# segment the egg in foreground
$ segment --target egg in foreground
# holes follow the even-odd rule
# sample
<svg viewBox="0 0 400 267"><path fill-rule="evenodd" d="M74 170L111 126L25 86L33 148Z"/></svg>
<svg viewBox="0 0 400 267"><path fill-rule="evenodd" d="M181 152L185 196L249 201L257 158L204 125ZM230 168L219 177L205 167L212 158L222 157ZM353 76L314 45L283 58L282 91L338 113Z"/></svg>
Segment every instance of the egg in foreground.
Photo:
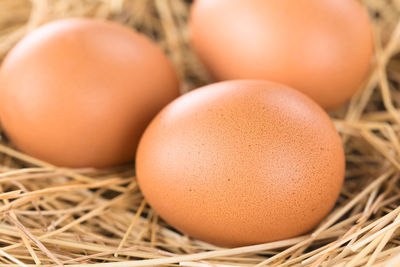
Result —
<svg viewBox="0 0 400 267"><path fill-rule="evenodd" d="M54 164L69 167L106 167L133 161L137 144L142 133L147 125L160 109L179 95L179 86L177 77L171 64L161 50L145 36L116 23L89 19L64 19L47 24L35 30L22 40L9 52L0 69L0 119L5 132L15 146L30 155Z"/></svg>
<svg viewBox="0 0 400 267"><path fill-rule="evenodd" d="M139 185L149 204L164 220L177 229L193 237L221 246L238 246L254 244L289 238L308 232L320 222L332 208L340 192L344 176L345 161L341 140L328 115L313 101L301 93L282 85L261 81L231 81L213 84L193 91L177 99L165 107L155 118L146 130L139 144L136 159L136 169Z"/></svg>
<svg viewBox="0 0 400 267"><path fill-rule="evenodd" d="M332 208L340 192L343 181L345 164L341 140L328 115L313 101L301 93L282 85L261 81L231 81L213 84L193 91L177 99L163 109L155 118L146 130L139 144L136 159L136 169L139 185L148 202L160 216L177 229L193 237L222 246L240 246L267 242L292 237L308 232L320 222Z"/></svg>

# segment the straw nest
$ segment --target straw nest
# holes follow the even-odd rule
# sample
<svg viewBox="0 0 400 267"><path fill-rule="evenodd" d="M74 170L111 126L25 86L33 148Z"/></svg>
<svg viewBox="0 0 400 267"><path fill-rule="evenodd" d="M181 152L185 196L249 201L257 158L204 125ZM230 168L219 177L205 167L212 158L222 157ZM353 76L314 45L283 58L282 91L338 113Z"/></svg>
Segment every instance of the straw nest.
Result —
<svg viewBox="0 0 400 267"><path fill-rule="evenodd" d="M400 266L400 143L400 58L398 54L400 46L399 0L364 0L374 25L376 48L373 71L360 92L351 101L349 105L331 114L344 142L347 160L346 180L340 197L334 210L312 233L291 239L259 245L230 249L219 248L190 238L175 231L163 222L145 203L137 185L132 166L123 166L106 170L86 169L63 169L30 157L16 150L2 138L0 144L0 266L62 266L144 266L167 265L202 266ZM41 24L61 17L82 16L104 18L117 21L135 28L151 37L168 53L184 84L184 92L210 81L190 50L187 24L190 1L174 0L0 0L0 59L23 36Z"/></svg>

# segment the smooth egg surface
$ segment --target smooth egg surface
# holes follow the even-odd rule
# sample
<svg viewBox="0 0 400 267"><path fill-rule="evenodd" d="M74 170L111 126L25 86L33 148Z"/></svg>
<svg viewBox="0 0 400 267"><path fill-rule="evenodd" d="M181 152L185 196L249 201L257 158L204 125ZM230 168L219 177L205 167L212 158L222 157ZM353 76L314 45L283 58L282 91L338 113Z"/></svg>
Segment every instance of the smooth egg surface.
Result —
<svg viewBox="0 0 400 267"><path fill-rule="evenodd" d="M216 81L235 79L262 79L286 84L305 93L326 109L333 109L339 107L348 101L362 85L369 72L371 59L374 51L372 33L368 15L357 0L197 0L192 8L190 20L191 32L191 42L196 53L211 75Z"/></svg>
<svg viewBox="0 0 400 267"><path fill-rule="evenodd" d="M53 164L69 167L105 167L133 161L137 144L142 133L149 122L164 106L179 95L178 79L171 64L164 53L147 37L117 23L90 19L64 19L47 24L33 31L23 39L9 52L0 69L0 114L1 122L7 136L17 148L30 155Z"/></svg>

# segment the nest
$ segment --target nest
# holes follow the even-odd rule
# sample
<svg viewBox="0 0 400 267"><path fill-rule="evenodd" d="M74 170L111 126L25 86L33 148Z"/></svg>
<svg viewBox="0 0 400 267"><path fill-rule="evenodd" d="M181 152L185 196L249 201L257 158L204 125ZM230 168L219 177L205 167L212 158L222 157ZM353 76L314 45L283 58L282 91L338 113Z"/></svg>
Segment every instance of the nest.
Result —
<svg viewBox="0 0 400 267"><path fill-rule="evenodd" d="M364 0L363 3L369 11L375 32L376 52L373 69L364 86L347 106L330 114L344 142L347 162L345 183L335 208L313 232L299 237L265 244L229 249L216 247L183 235L166 224L146 204L139 190L132 165L99 170L89 168L81 169L63 169L30 157L16 150L2 137L0 147L0 266L9 266L114 266L118 267L167 265L198 266L399 266L400 255L400 109L400 25L399 20L400 2L396 0ZM93 17L110 19L125 24L142 32L154 40L168 53L184 85L182 90L187 91L209 82L208 77L190 49L187 22L191 1L172 0L0 0L0 59L23 36L43 23L62 17Z"/></svg>

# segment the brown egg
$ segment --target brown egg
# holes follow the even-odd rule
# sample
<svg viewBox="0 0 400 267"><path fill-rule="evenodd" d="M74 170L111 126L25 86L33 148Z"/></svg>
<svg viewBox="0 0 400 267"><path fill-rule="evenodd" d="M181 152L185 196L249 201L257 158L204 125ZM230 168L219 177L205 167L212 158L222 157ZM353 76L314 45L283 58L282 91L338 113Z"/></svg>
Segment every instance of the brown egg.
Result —
<svg viewBox="0 0 400 267"><path fill-rule="evenodd" d="M138 141L146 126L161 108L179 95L178 80L171 64L161 50L145 36L116 23L85 19L65 19L45 25L31 33L15 46L6 58L0 69L0 119L7 135L17 147L28 154L54 164L71 167L81 167L85 166L102 167L124 163L133 160Z"/></svg>
<svg viewBox="0 0 400 267"><path fill-rule="evenodd" d="M222 246L237 246L253 244L288 238L308 232L320 222L333 207L341 189L344 176L344 154L340 138L327 114L313 101L301 93L285 86L264 81L248 81L242 80L217 83L193 91L177 99L162 110L147 128L139 144L136 159L136 171L140 187L145 197L155 211L170 224L185 233L202 240Z"/></svg>
<svg viewBox="0 0 400 267"><path fill-rule="evenodd" d="M312 98L326 109L333 109L343 104L360 88L368 73L373 49L372 33L368 16L358 1L353 0L219 0L201 0L195 2L191 14L191 33L193 47L209 72L217 80L244 79L263 79L279 82L296 88Z"/></svg>

